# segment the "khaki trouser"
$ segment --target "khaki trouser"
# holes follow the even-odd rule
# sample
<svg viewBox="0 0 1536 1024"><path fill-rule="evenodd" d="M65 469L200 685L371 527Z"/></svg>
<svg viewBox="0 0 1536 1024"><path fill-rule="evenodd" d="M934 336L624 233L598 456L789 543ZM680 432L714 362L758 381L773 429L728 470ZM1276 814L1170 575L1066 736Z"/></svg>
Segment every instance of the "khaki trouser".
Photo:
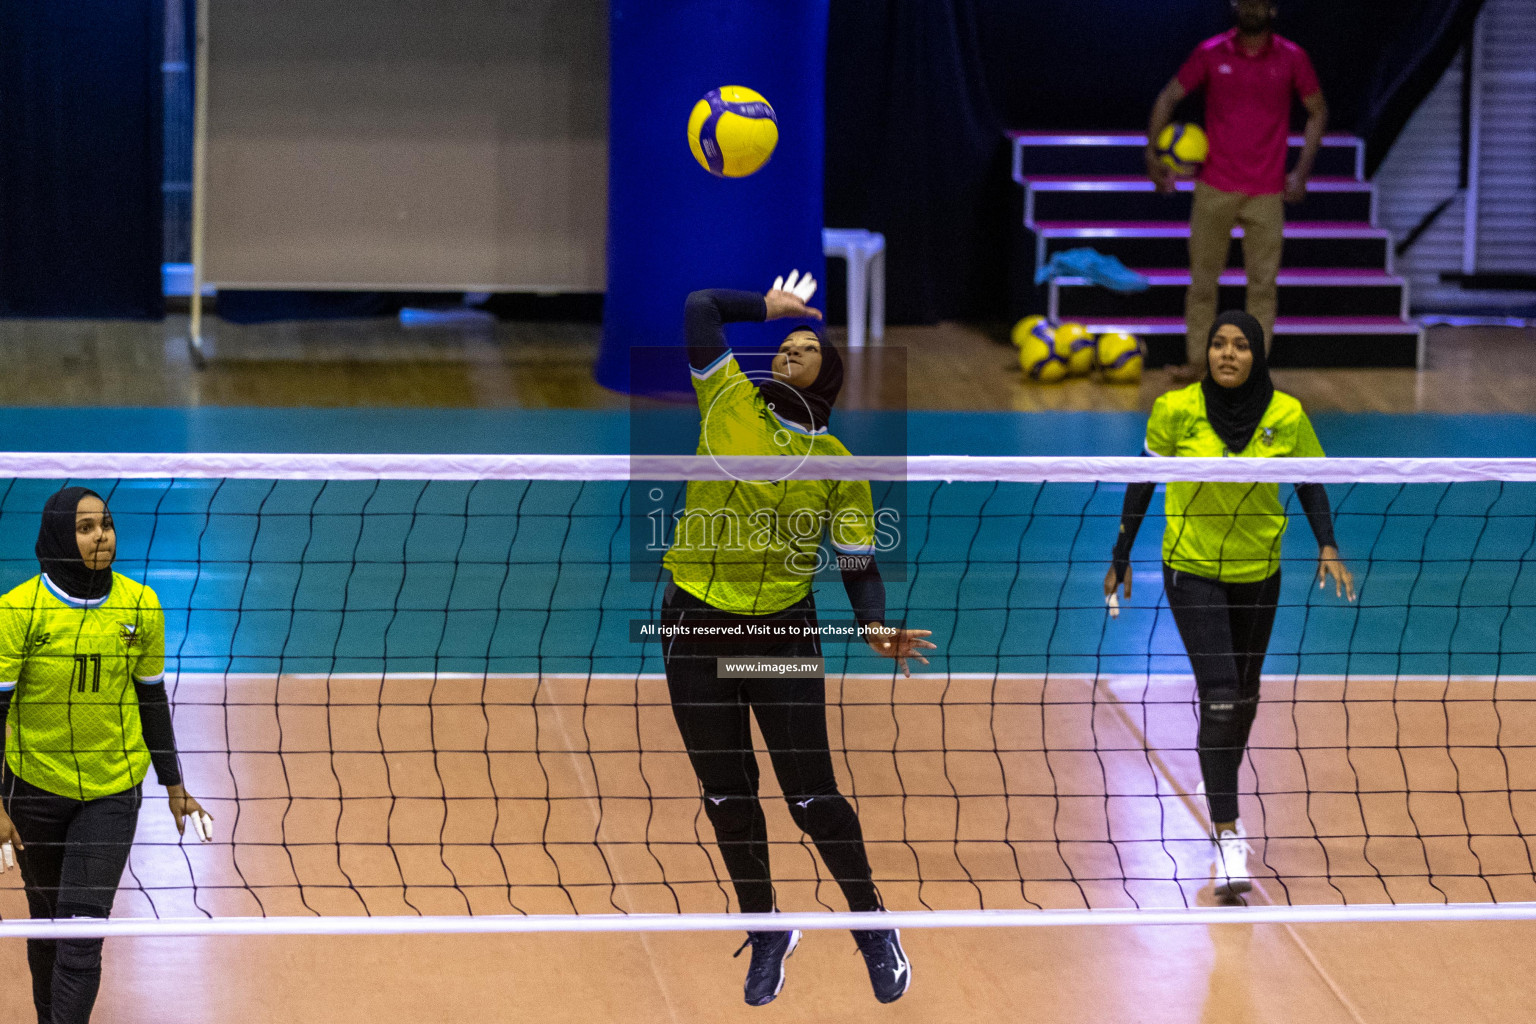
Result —
<svg viewBox="0 0 1536 1024"><path fill-rule="evenodd" d="M1188 366L1204 373L1209 330L1217 314L1219 278L1226 265L1233 225L1243 226L1243 256L1247 280L1246 309L1264 327L1266 352L1272 347L1277 307L1277 277L1281 261L1284 219L1283 195L1277 194L1251 197L1241 193L1224 192L1197 181L1191 217L1189 242L1191 283L1187 291L1185 311Z"/></svg>

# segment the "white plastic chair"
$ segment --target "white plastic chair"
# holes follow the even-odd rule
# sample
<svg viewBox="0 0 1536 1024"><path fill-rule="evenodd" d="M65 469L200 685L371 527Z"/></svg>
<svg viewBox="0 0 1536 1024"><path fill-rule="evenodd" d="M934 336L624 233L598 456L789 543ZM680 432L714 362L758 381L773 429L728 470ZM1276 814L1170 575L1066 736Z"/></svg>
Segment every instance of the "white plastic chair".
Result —
<svg viewBox="0 0 1536 1024"><path fill-rule="evenodd" d="M870 341L877 345L883 342L885 311L885 240L882 234L862 229L841 229L825 228L823 232L824 255L828 258L843 258L847 264L848 344L851 349L865 346L866 330Z"/></svg>

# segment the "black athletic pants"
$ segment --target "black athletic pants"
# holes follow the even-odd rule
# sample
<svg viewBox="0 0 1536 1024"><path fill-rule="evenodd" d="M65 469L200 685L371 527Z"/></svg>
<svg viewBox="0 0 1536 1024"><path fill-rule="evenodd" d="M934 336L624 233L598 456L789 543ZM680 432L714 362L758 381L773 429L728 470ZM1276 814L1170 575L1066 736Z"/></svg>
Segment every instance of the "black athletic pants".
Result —
<svg viewBox="0 0 1536 1024"><path fill-rule="evenodd" d="M141 799L140 786L119 794L86 801L73 800L35 787L6 770L0 770L0 795L26 849L16 851L32 918L108 917L133 842ZM40 1024L87 1024L100 986L102 939L27 940L27 958L32 977L34 1001Z"/></svg>
<svg viewBox="0 0 1536 1024"><path fill-rule="evenodd" d="M1164 564L1164 581L1168 602L1192 666L1200 702L1200 717L1197 745L1212 823L1238 819L1238 774L1258 705L1261 674L1276 614L1280 585L1280 572L1256 583L1228 583L1171 569Z"/></svg>
<svg viewBox="0 0 1536 1024"><path fill-rule="evenodd" d="M766 822L758 797L759 767L752 741L749 713L755 714L791 816L815 844L827 868L842 889L851 911L873 911L881 908L856 813L837 788L827 733L824 677L719 679L715 666L718 656L820 657L820 643L813 633L809 639L778 642L719 643L676 638L663 639L664 663L674 715L705 798L704 804L743 913L766 913L775 909ZM670 584L663 605L663 623L705 620L715 622L817 621L811 597L777 614L765 616L736 616L714 608Z"/></svg>

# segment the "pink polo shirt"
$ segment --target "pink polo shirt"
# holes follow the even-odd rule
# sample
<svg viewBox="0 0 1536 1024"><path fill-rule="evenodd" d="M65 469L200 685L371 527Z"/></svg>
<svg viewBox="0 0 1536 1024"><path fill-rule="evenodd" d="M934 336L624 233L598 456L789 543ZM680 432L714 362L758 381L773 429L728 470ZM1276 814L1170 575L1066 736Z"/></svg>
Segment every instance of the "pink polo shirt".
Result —
<svg viewBox="0 0 1536 1024"><path fill-rule="evenodd" d="M1241 48L1235 28L1198 45L1176 76L1187 92L1206 87L1205 129L1210 143L1210 153L1199 178L1216 189L1256 196L1283 192L1292 95L1305 100L1320 90L1314 68L1302 47L1276 34L1260 52L1251 56Z"/></svg>

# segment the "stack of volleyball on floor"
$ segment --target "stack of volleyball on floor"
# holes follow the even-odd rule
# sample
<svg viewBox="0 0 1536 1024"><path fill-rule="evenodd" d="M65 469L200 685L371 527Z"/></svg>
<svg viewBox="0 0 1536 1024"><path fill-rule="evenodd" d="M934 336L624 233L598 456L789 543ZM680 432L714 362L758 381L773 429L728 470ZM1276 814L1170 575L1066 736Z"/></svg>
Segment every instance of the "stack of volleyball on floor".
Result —
<svg viewBox="0 0 1536 1024"><path fill-rule="evenodd" d="M1018 321L1012 332L1012 342L1018 349L1021 368L1030 380L1045 383L1055 383L1070 377L1083 377L1097 371L1100 380L1109 383L1136 383L1140 379L1146 355L1145 345L1137 336L1123 332L1106 332L1095 337L1083 324L1069 321L1054 327L1042 316L1031 316Z"/></svg>

